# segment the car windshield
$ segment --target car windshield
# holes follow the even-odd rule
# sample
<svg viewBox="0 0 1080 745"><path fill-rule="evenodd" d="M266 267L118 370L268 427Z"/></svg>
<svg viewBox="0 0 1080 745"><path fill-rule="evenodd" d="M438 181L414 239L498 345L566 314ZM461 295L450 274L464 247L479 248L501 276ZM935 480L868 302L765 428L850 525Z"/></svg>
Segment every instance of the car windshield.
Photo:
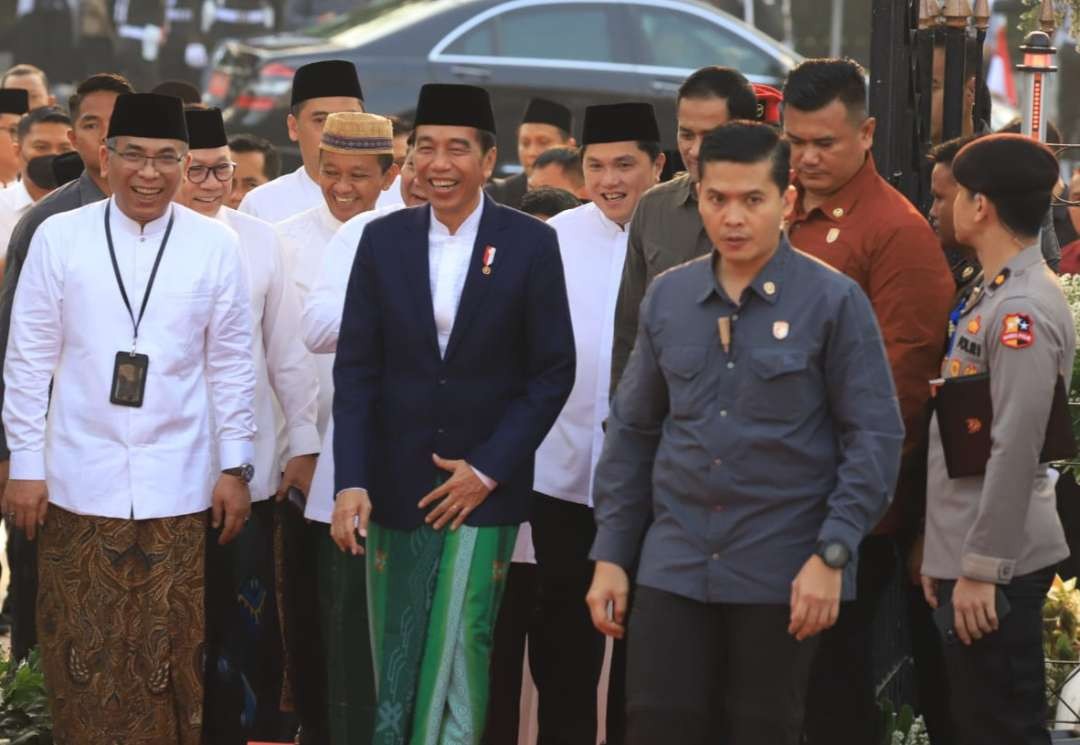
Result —
<svg viewBox="0 0 1080 745"><path fill-rule="evenodd" d="M324 23L313 26L300 32L305 36L326 39L333 43L348 47L352 47L394 31L431 12L433 3L428 0L373 0L369 4Z"/></svg>

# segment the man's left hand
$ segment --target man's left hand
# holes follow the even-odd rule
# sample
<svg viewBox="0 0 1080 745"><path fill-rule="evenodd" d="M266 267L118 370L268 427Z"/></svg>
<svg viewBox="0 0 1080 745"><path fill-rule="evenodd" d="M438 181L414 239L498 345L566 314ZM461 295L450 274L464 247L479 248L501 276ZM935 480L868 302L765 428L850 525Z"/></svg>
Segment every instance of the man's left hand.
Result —
<svg viewBox="0 0 1080 745"><path fill-rule="evenodd" d="M426 495L417 506L422 509L442 500L425 518L425 522L438 531L452 520L451 529L456 530L462 525L470 513L483 503L491 491L480 479L470 465L464 460L446 460L433 453L433 462L440 468L453 474L445 482Z"/></svg>
<svg viewBox="0 0 1080 745"><path fill-rule="evenodd" d="M309 494L317 462L317 454L295 456L287 462L276 497L278 503L286 498L289 487L296 487L305 497Z"/></svg>
<svg viewBox="0 0 1080 745"><path fill-rule="evenodd" d="M961 577L956 582L952 596L952 601L954 608L954 625L957 635L963 644L969 646L975 641L999 629L999 623L996 611L996 584Z"/></svg>
<svg viewBox="0 0 1080 745"><path fill-rule="evenodd" d="M838 618L840 597L842 586L842 570L828 567L818 555L814 554L804 565L792 584L790 622L788 632L801 642L833 626Z"/></svg>
<svg viewBox="0 0 1080 745"><path fill-rule="evenodd" d="M215 485L212 496L212 527L221 531L218 541L219 545L225 545L234 539L240 532L250 515L251 509L250 491L247 484L240 478L227 474L222 474Z"/></svg>

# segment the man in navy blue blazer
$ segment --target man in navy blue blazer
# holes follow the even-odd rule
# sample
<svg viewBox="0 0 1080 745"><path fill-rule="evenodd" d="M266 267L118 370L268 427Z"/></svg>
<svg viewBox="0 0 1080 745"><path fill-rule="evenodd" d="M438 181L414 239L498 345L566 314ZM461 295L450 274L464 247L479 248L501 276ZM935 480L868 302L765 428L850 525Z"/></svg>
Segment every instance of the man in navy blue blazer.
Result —
<svg viewBox="0 0 1080 745"><path fill-rule="evenodd" d="M572 388L575 368L574 341L556 232L538 220L492 202L481 191L495 164L494 118L487 92L468 85L425 85L417 105L414 160L416 172L429 195L430 205L395 212L369 223L361 239L347 290L334 370L334 441L336 500L331 532L338 546L355 554L366 553L371 632L378 698L373 744L396 745L412 742L479 743L486 715L491 638L518 527L531 516L534 453L557 417Z"/></svg>

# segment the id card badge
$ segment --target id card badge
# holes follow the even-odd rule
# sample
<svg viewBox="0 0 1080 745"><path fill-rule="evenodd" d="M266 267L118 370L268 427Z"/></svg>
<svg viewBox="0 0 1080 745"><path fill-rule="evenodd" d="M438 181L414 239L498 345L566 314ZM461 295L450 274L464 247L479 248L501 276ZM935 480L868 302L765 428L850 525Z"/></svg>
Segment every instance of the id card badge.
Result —
<svg viewBox="0 0 1080 745"><path fill-rule="evenodd" d="M131 352L117 352L115 360L111 389L110 402L116 405L131 407L141 407L143 403L147 377L149 359L147 355Z"/></svg>

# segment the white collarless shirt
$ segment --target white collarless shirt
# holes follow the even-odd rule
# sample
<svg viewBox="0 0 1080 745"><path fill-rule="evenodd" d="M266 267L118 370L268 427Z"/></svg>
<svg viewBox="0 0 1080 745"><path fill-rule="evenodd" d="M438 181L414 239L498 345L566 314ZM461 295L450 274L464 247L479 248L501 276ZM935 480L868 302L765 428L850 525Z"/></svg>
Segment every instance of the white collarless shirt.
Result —
<svg viewBox="0 0 1080 745"><path fill-rule="evenodd" d="M430 288L439 348L444 358L464 287L478 232L484 204L484 199L482 194L479 203L454 234L450 234L449 229L439 221L431 207L428 246Z"/></svg>
<svg viewBox="0 0 1080 745"><path fill-rule="evenodd" d="M343 223L334 217L324 202L320 201L318 205L274 226L281 239L284 251L286 271L296 290L298 302L302 307L315 281L327 247L334 235ZM333 391L333 359L318 355L315 361L318 377L318 432L325 433L332 401Z"/></svg>
<svg viewBox="0 0 1080 745"><path fill-rule="evenodd" d="M627 232L605 216L595 204L587 204L552 217L547 223L556 230L563 262L576 350L576 369L574 386L566 403L554 425L536 453L534 487L536 491L563 500L592 506L592 479L603 444L602 424L608 415L611 359L615 306L626 254Z"/></svg>
<svg viewBox="0 0 1080 745"><path fill-rule="evenodd" d="M346 222L334 234L323 251L318 266L318 275L303 301L302 323L303 339L309 350L314 353L322 369L326 369L329 380L325 398L325 408L320 406L320 422L325 422L322 450L317 465L305 511L305 518L330 524L334 502L333 418L331 413L333 390L332 370L347 287L359 242L366 225L375 219L403 207L404 203L362 213ZM320 381L320 401L324 398L321 378Z"/></svg>
<svg viewBox="0 0 1080 745"><path fill-rule="evenodd" d="M2 416L11 450L11 479L46 479L51 503L78 514L117 518L149 519L190 514L208 509L214 480L212 449L216 438L219 464L225 468L253 462L255 376L250 302L236 232L177 204L170 207L175 220L139 330L137 351L149 357L144 403L139 409L109 403L116 353L132 349L132 321L121 298L109 256L104 227L105 205L112 205L110 223L119 270L137 317L169 215L142 226L127 218L111 199L50 217L36 231L16 290L4 373L6 390ZM217 436L210 431L211 406Z"/></svg>
<svg viewBox="0 0 1080 745"><path fill-rule="evenodd" d="M256 374L256 401L255 476L250 485L252 501L265 500L275 493L280 484L280 476L287 459L299 455L319 453L321 443L317 426L318 404L318 376L314 357L309 354L300 337L300 306L294 284L287 278L283 248L272 225L222 206L215 218L233 229L240 237L240 254L249 289L252 312L253 351Z"/></svg>
<svg viewBox="0 0 1080 745"><path fill-rule="evenodd" d="M6 256L6 250L15 227L19 221L29 210L33 206L34 201L23 181L19 180L11 184L7 188L0 190L0 249Z"/></svg>
<svg viewBox="0 0 1080 745"><path fill-rule="evenodd" d="M309 176L302 164L296 171L281 176L254 189L245 196L239 207L240 211L273 224L277 224L326 202L318 183ZM389 188L380 193L374 209L403 203L400 191L400 176L397 176Z"/></svg>

